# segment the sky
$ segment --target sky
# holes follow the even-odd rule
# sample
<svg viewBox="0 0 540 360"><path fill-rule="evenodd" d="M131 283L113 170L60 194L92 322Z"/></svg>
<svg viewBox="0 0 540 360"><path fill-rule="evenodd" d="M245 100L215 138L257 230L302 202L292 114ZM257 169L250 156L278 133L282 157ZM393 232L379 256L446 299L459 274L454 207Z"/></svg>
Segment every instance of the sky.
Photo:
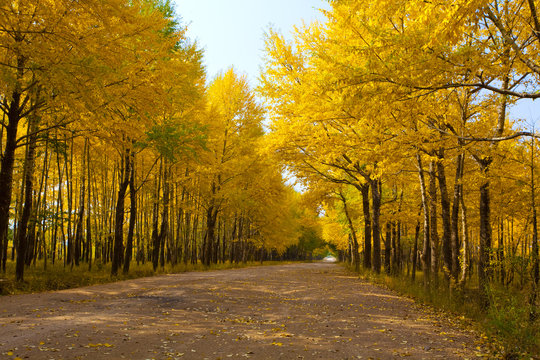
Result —
<svg viewBox="0 0 540 360"><path fill-rule="evenodd" d="M236 72L247 76L251 87L257 86L257 80L262 60L264 45L264 33L270 27L286 35L290 34L294 25L302 25L302 21L309 23L315 19L323 20L323 16L317 9L323 7L328 8L328 4L322 0L173 0L176 4L176 12L182 19L182 23L188 26L188 35L192 40L196 40L200 48L204 49L204 60L207 70L207 76L210 81L221 71L225 71L233 65Z"/></svg>
<svg viewBox="0 0 540 360"><path fill-rule="evenodd" d="M198 42L200 48L204 49L204 61L207 71L207 80L212 80L219 72L225 71L232 65L237 73L246 75L252 88L256 87L260 67L263 63L264 33L270 26L289 38L295 25L301 26L303 21L309 23L314 20L324 20L324 16L317 9L330 7L325 0L173 0L176 4L176 12L182 19L182 23L188 26L188 37ZM535 101L529 100L521 100L510 111L510 117L526 120L522 126L529 128L535 123L536 130L540 128L540 99Z"/></svg>

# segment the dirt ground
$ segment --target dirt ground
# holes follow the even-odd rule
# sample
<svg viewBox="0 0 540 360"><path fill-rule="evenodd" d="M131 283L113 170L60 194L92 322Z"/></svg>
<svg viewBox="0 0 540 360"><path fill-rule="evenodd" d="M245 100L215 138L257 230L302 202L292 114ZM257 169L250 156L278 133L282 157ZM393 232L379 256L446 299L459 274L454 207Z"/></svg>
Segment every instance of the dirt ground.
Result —
<svg viewBox="0 0 540 360"><path fill-rule="evenodd" d="M408 299L397 296L391 292L369 284L348 273L339 265L324 263L311 263L248 268L210 272L169 275L48 293L0 297L0 359L47 359L263 359L471 359L480 356L479 337L470 331L461 330L427 312Z"/></svg>

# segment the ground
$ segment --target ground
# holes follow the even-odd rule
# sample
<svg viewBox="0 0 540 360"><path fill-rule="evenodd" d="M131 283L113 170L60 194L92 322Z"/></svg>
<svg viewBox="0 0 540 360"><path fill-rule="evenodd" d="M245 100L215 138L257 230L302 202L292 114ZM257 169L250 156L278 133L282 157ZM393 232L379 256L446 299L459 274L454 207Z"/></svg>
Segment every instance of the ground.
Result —
<svg viewBox="0 0 540 360"><path fill-rule="evenodd" d="M0 358L57 359L280 359L464 359L479 357L479 338L474 332L460 329L407 299L361 280L338 265L330 263L310 263L167 275L55 292L0 297Z"/></svg>

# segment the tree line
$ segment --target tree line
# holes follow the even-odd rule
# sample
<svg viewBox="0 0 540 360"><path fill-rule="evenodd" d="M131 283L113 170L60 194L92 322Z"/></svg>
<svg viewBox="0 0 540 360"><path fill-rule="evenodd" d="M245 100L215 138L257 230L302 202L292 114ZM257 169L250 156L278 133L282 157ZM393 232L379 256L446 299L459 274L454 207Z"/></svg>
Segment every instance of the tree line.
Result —
<svg viewBox="0 0 540 360"><path fill-rule="evenodd" d="M0 106L2 119L0 133L0 264L5 274L8 261L15 261L16 280L23 281L25 267L38 263L45 267L60 262L67 267L110 263L112 275L129 272L131 262L151 262L155 271L166 264L236 262L270 259L284 252L288 246L298 241L302 219L315 216L303 214L300 197L283 180L281 167L263 143L264 108L257 101L245 77L230 69L218 75L207 84L202 51L187 36L168 0L126 0L70 2L21 0L1 3L0 8Z"/></svg>
<svg viewBox="0 0 540 360"><path fill-rule="evenodd" d="M295 29L291 41L270 28L266 37L266 58L258 90L267 100L271 122L268 138L271 146L319 201L324 210L324 237L337 245L358 270L361 266L393 274L406 274L413 279L420 274L427 288L436 288L441 280L452 290L477 289L479 302L489 308L491 289L497 286L527 289L531 320L537 318L539 271L537 216L538 136L530 119L516 119L509 110L522 100L538 98L538 47L540 43L536 1L453 1L449 2L397 1L330 1L325 21L312 23Z"/></svg>

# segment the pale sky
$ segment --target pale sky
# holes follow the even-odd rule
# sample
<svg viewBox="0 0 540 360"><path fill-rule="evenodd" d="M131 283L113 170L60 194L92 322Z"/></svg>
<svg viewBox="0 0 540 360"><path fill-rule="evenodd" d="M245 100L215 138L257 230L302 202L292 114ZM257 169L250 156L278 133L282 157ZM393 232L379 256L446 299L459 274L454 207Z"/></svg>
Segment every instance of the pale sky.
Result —
<svg viewBox="0 0 540 360"><path fill-rule="evenodd" d="M304 20L307 24L314 20L323 20L323 15L316 9L323 8L330 8L325 0L173 0L176 4L176 12L182 19L182 23L188 25L188 36L192 39L197 40L199 47L204 49L204 60L207 70L207 76L210 81L216 74L233 66L238 73L247 75L251 88L256 86L263 55L264 43L264 33L270 26L286 35L290 34L294 25L301 25Z"/></svg>

